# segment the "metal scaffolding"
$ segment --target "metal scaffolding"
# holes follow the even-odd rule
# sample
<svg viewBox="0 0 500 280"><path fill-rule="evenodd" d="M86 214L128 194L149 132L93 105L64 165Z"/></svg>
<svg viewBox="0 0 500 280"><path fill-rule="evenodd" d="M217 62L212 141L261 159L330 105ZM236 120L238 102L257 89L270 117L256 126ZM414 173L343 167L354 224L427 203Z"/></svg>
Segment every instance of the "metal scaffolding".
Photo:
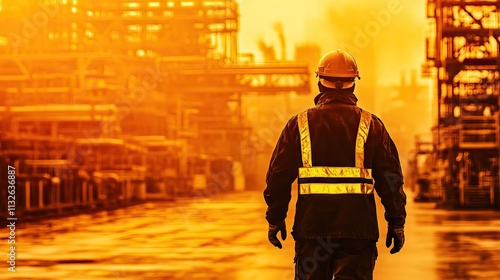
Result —
<svg viewBox="0 0 500 280"><path fill-rule="evenodd" d="M44 201L43 185L54 185L51 178L66 176L60 183L88 193L84 203L113 196L117 199L144 199L149 192L166 194L189 193L194 184L194 170L236 177L233 166L242 164L241 143L251 132L242 112L242 96L246 94L276 94L290 92L301 94L310 93L308 65L286 62L256 64L250 57L239 53L237 42L239 13L237 1L231 0L162 1L146 0L58 0L26 1L2 0L0 6L0 126L4 143L1 150L3 163L17 165L23 172L21 178L28 189L35 184L40 188L38 201ZM41 143L48 142L62 143L52 154L40 153ZM28 160L43 160L44 171L23 168ZM109 151L130 156L116 156L108 161ZM82 195L66 200L83 203ZM210 183L210 173L206 179L205 189ZM17 147L26 141L30 143L27 147ZM46 198L58 205L63 202ZM191 167L206 164L206 168ZM65 160L64 169L59 160Z"/></svg>
<svg viewBox="0 0 500 280"><path fill-rule="evenodd" d="M467 207L500 205L499 176L499 108L500 78L500 1L430 0L427 3L427 15L429 27L426 42L427 61L424 70L424 75L435 78L437 82L437 126L433 128L434 159L440 174L432 187L442 189L444 202Z"/></svg>

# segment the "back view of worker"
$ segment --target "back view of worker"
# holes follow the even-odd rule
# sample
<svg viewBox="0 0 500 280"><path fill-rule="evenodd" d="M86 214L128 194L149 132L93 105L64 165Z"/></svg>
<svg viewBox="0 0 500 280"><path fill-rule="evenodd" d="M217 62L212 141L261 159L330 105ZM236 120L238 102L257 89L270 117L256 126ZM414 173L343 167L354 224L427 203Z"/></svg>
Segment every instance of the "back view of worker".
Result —
<svg viewBox="0 0 500 280"><path fill-rule="evenodd" d="M354 93L356 78L360 78L356 62L352 56L343 50L335 50L326 54L320 59L316 71L320 93L315 98L315 106L291 118L283 130L271 158L266 180L267 186L263 195L268 206L266 217L269 224L268 239L275 247L283 248L276 234L284 240L286 236L285 220L291 196L291 185L298 176L298 196L292 235L295 241L295 279L372 279L377 253L376 242L379 238L374 191L380 196L385 209L385 218L388 222L387 247L394 243L391 254L399 252L404 245L404 233L406 196L403 190L403 177L397 150L382 121L374 115L356 106L357 99Z"/></svg>

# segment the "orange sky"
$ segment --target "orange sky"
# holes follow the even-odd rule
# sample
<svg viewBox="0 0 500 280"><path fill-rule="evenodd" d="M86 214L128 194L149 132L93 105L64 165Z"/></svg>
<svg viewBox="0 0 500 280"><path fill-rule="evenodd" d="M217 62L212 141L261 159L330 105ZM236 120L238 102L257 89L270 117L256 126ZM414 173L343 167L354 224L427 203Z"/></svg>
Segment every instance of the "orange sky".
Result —
<svg viewBox="0 0 500 280"><path fill-rule="evenodd" d="M335 1L319 0L240 0L240 21L239 48L240 52L253 52L257 60L262 60L257 41L262 40L274 46L277 58L281 57L279 37L273 26L277 22L282 23L287 45L287 59L293 60L295 45L306 43L318 44L324 53L333 49L350 47L359 67L361 79L358 83L356 94L359 99L358 105L382 117L402 105L393 102L393 93L383 86L400 84L402 71L408 82L410 71L416 71L419 84L428 85L428 97L433 95L435 84L434 80L429 78L421 78L421 66L425 59L425 34L427 30L426 1L381 0L359 1L339 0ZM419 126L396 127L397 120L386 119L388 128L399 143L403 157L408 157L407 152L413 145L408 139L412 139L415 134L428 133L432 124L432 115L422 108L399 108L399 112L421 110L423 115L418 117ZM292 114L312 105L312 96L305 96L290 102L292 106L286 113ZM409 125L416 116L405 116ZM404 104L404 106L413 106L416 104ZM317 89L313 88L313 94L317 93ZM315 79L312 73L310 79ZM309 69L314 69L314 65Z"/></svg>
<svg viewBox="0 0 500 280"><path fill-rule="evenodd" d="M357 52L370 51L375 55L376 65L368 65L362 61L358 61L361 73L368 67L372 67L379 75L378 83L382 84L395 83L399 82L400 72L418 68L420 73L420 66L424 60L424 37L426 29L425 6L425 1L377 0L367 2L344 0L331 1L323 0L240 0L240 23L239 46L240 52L252 52L256 54L256 59L262 59L258 50L257 41L262 38L267 44L273 44L280 58L280 46L277 34L273 27L274 22L282 22L287 42L287 59L293 59L294 45L306 42L319 44L324 52L341 47L343 42L355 47ZM389 15L389 17L376 19L378 15ZM362 41L363 37L362 32L367 40Z"/></svg>

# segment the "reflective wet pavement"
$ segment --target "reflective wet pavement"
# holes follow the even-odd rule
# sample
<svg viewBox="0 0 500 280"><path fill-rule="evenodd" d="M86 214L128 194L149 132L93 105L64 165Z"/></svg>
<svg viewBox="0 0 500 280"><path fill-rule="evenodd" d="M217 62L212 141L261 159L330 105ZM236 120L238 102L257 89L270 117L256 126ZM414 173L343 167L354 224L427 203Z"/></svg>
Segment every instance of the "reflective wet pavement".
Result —
<svg viewBox="0 0 500 280"><path fill-rule="evenodd" d="M210 198L187 198L172 202L155 202L107 212L63 218L29 224L17 230L17 273L8 272L5 265L0 273L0 279L224 279L232 280L267 279L293 279L293 242L290 237L285 241L283 250L276 249L267 242L267 225L263 217L265 209L261 192L247 192L223 194ZM379 256L375 270L375 279L500 279L500 211L482 210L451 211L433 209L433 204L418 204L408 201L407 242L402 252L391 256L383 243L383 237L379 243ZM379 215L381 236L385 236L386 228L380 206ZM294 210L292 203L288 220L289 230ZM6 251L8 247L6 238L0 240Z"/></svg>

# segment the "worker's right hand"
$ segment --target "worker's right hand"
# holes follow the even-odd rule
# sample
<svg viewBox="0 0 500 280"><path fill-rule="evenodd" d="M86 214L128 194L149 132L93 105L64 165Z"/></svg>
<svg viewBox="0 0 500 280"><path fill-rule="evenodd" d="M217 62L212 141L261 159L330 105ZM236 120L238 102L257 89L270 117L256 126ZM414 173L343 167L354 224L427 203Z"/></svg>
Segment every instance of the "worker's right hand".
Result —
<svg viewBox="0 0 500 280"><path fill-rule="evenodd" d="M278 239L277 235L281 230L281 236L282 240L285 240L287 234L285 221L283 221L277 225L275 225L269 224L268 238L271 244L272 244L280 249L282 249L282 245L280 241Z"/></svg>
<svg viewBox="0 0 500 280"><path fill-rule="evenodd" d="M389 225L387 234L386 239L386 247L388 248L390 247L393 240L394 240L394 245L390 252L392 254L399 252L402 248L404 244L405 240L404 231L404 227L402 226L395 226Z"/></svg>

